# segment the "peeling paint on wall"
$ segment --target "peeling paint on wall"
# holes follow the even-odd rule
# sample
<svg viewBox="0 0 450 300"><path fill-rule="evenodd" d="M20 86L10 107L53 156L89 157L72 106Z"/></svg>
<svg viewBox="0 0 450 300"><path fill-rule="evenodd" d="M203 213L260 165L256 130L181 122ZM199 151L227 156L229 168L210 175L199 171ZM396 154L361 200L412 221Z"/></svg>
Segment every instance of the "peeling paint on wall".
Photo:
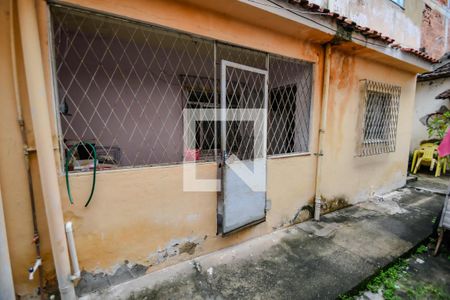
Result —
<svg viewBox="0 0 450 300"><path fill-rule="evenodd" d="M193 255L201 241L206 240L207 236L206 236L201 239L191 238L177 240L173 240L164 248L149 256L149 265L130 263L127 259L124 263L116 265L111 271L103 270L97 270L93 272L82 271L80 279L76 285L76 289L77 295L84 295L88 293L105 289L109 287L123 282L128 281L146 274L147 270L154 265L160 264L165 261L170 257L184 254Z"/></svg>
<svg viewBox="0 0 450 300"><path fill-rule="evenodd" d="M148 268L149 267L139 264L133 264L126 261L122 264L118 265L113 273L109 273L100 271L91 273L86 271L81 271L81 276L76 286L76 292L78 296L104 289L109 287L123 282L128 281L141 276L145 274Z"/></svg>
<svg viewBox="0 0 450 300"><path fill-rule="evenodd" d="M304 222L312 218L314 214L314 207L311 205L305 205L296 213L290 223L291 224L296 224Z"/></svg>
<svg viewBox="0 0 450 300"><path fill-rule="evenodd" d="M208 237L206 236L201 239L197 238L175 239L169 242L169 244L164 248L159 250L155 253L150 254L148 258L150 266L159 264L167 260L168 258L180 255L185 253L189 255L193 255L197 247L201 241L205 240Z"/></svg>

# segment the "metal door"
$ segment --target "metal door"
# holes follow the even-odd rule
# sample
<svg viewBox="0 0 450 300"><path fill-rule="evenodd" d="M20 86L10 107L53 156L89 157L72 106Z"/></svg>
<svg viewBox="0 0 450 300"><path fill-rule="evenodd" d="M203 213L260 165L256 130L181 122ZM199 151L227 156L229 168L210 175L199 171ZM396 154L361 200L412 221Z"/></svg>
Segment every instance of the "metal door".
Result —
<svg viewBox="0 0 450 300"><path fill-rule="evenodd" d="M267 71L227 61L221 60L221 106L222 110L221 135L221 145L224 163L222 175L223 212L222 233L228 233L249 225L264 221L266 205L266 174L267 122Z"/></svg>

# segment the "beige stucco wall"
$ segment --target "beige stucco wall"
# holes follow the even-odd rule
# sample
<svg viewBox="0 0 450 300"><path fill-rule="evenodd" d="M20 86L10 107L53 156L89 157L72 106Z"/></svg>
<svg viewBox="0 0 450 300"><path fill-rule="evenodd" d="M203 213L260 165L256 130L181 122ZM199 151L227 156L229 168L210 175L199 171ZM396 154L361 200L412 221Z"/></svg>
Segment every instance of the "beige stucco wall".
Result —
<svg viewBox="0 0 450 300"><path fill-rule="evenodd" d="M146 265L152 264L150 271L189 257L187 253L161 261L161 253L177 244L189 241L199 243L193 256L213 251L271 231L289 223L300 208L311 202L314 195L315 163L316 158L312 155L272 159L268 163L268 187L267 196L271 203L271 208L264 223L227 237L216 236L216 215L217 199L215 193L182 192L182 166L155 167L107 172L99 174L95 197L89 208L84 208L82 202L70 207L65 192L65 184L61 177L61 187L66 220L73 220L77 236L77 246L79 253L80 265L88 271L113 271L114 267L125 260ZM147 2L143 1L136 1L136 9L121 3L107 3L100 1L75 1L79 4L149 22L183 30L258 49L314 62L316 63L314 93L313 128L317 127L320 104L320 71L319 62L321 51L319 46L307 43L238 21L234 21L217 14L186 5L178 5L164 1ZM88 193L92 178L86 174L72 176L71 181L76 199L84 199ZM200 167L200 178L216 178L216 164L205 164ZM311 151L315 151L317 140L313 129L311 139ZM99 256L99 251L105 255Z"/></svg>
<svg viewBox="0 0 450 300"><path fill-rule="evenodd" d="M1 14L0 21L0 59L2 67L0 70L0 75L2 79L0 82L0 100L1 104L0 115L1 124L0 129L0 183L2 187L3 201L4 211L8 237L10 255L12 262L14 274L14 281L16 284L16 289L20 290L26 281L20 276L21 272L25 277L34 254L34 249L31 243L33 232L29 196L25 185L27 181L20 132L17 121L17 112L15 100L15 94L13 78L13 70L11 54L10 26L10 16L9 3L6 1L0 1ZM21 253L20 257L14 254L17 253Z"/></svg>
<svg viewBox="0 0 450 300"><path fill-rule="evenodd" d="M405 185L409 143L411 132L411 115L414 107L415 75L340 52L335 50L331 64L330 97L326 135L324 163L326 171L322 177L323 195L326 199L331 200L341 198L352 203L358 202L376 194L380 194ZM356 157L357 141L361 132L361 124L357 121L361 110L362 99L360 95L360 83L362 79L366 79L398 85L402 88L400 101L396 145L396 152L366 157Z"/></svg>
<svg viewBox="0 0 450 300"><path fill-rule="evenodd" d="M150 270L154 270L163 266L165 250L169 250L178 244L182 246L186 242L198 243L194 256L235 244L252 237L266 233L288 224L293 218L298 209L310 202L314 194L314 162L310 156L284 159L270 159L268 165L268 197L271 201L271 208L268 213L266 222L236 234L225 237L217 236L216 213L217 202L215 193L182 192L182 166L155 167L131 170L104 172L99 174L95 197L89 208L84 208L82 201L89 192L91 177L87 174L71 176L71 184L76 199L81 199L72 207L64 193L63 200L65 219L74 221L80 263L83 268L92 271L96 270L113 271L114 267L125 260L146 265L154 265ZM208 163L198 167L198 178L216 178L216 164ZM188 253L167 259L168 264L188 258ZM66 186L62 181L61 186L64 191ZM298 170L304 170L300 175Z"/></svg>
<svg viewBox="0 0 450 300"><path fill-rule="evenodd" d="M440 79L418 82L415 98L415 105L412 123L413 123L412 134L410 148L410 152L412 152L419 146L421 141L429 139L427 128L420 120L422 118L427 115L438 111L443 106L449 107L449 101L447 100L435 99L435 97L446 90L450 87L450 78L440 78Z"/></svg>
<svg viewBox="0 0 450 300"><path fill-rule="evenodd" d="M312 202L314 195L316 156L311 155L268 159L268 197L272 203L265 222L227 237L216 236L216 194L210 193L182 192L182 166L152 167L98 173L96 193L89 208L83 208L83 201L88 195L91 182L91 174L74 174L70 179L76 203L71 206L68 202L63 174L60 178L61 194L65 220L74 222L77 247L81 267L88 272L113 271L115 266L127 260L133 263L152 264L151 271L187 258L216 250L272 231L287 224L301 207ZM415 75L371 61L333 50L331 87L325 153L325 168L322 179L324 196L328 198L345 197L352 203L375 191L385 191L401 185L405 180L406 164L415 82ZM290 34L282 34L283 28L272 31L241 19L232 19L219 13L175 1L134 1L132 5L127 1L69 0L75 4L226 41L315 63L311 139L311 153L317 152L317 136L320 111L323 49L319 45L301 40ZM14 97L9 30L9 9L3 0L0 36L0 57L4 74L0 93L2 125L0 131L0 174L16 291L20 294L31 293L38 282L28 282L27 269L35 258L33 245L30 244L32 236L31 217L20 134L16 120L17 113ZM396 153L369 158L355 158L354 155L359 97L358 80L364 78L391 82L403 86ZM43 260L47 280L54 275L35 156L31 154L33 181L36 193L39 226L43 248ZM45 1L35 0L38 6L41 38L49 95L52 95L48 41L48 17ZM163 250L188 241L199 243L193 254L183 253L164 260L159 257ZM18 46L19 93L25 114L25 124L30 124L20 53L20 43ZM216 164L206 163L198 165L202 178L215 178ZM59 154L55 118L53 122L55 150ZM33 146L32 130L28 125L29 144ZM49 98L49 109L54 116L53 99Z"/></svg>

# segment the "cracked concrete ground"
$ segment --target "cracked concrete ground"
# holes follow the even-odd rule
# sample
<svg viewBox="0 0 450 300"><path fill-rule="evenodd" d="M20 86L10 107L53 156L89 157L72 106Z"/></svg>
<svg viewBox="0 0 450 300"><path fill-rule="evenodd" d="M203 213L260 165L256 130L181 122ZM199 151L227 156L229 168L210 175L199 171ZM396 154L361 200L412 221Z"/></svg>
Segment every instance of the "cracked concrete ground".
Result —
<svg viewBox="0 0 450 300"><path fill-rule="evenodd" d="M321 222L308 221L241 244L170 267L86 296L83 299L199 299L211 298L222 299L238 298L271 299L333 299L354 288L377 271L408 251L430 235L433 229L432 221L439 213L444 199L442 195L416 190L416 186L411 188L407 187L388 194L323 216Z"/></svg>

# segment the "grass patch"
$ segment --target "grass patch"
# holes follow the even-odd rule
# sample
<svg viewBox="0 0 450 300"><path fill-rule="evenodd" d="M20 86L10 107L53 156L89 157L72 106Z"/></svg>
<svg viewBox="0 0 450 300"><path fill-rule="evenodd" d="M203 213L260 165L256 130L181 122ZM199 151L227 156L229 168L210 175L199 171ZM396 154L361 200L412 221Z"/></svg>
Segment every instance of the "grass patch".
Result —
<svg viewBox="0 0 450 300"><path fill-rule="evenodd" d="M376 276L371 279L366 285L364 289L376 293L381 290L383 294L384 299L389 300L400 299L400 297L396 296L395 292L398 288L397 281L403 276L408 265L405 259L400 259L399 261L387 269L382 271ZM361 291L358 295L353 296L345 294L340 296L339 299L344 300L355 299L365 291Z"/></svg>
<svg viewBox="0 0 450 300"><path fill-rule="evenodd" d="M428 251L428 247L424 245L420 245L416 250L416 254L422 254L427 252Z"/></svg>
<svg viewBox="0 0 450 300"><path fill-rule="evenodd" d="M407 265L406 260L401 260L383 272L382 270L379 275L372 279L367 285L367 289L375 293L381 289L383 293L384 298L387 300L395 299L399 299L395 294L395 292L398 287L396 283L406 269Z"/></svg>
<svg viewBox="0 0 450 300"><path fill-rule="evenodd" d="M442 288L434 286L431 284L420 284L417 286L411 287L406 289L407 294L410 299L433 299L446 300L450 299L450 296L446 294L446 292L441 289Z"/></svg>

